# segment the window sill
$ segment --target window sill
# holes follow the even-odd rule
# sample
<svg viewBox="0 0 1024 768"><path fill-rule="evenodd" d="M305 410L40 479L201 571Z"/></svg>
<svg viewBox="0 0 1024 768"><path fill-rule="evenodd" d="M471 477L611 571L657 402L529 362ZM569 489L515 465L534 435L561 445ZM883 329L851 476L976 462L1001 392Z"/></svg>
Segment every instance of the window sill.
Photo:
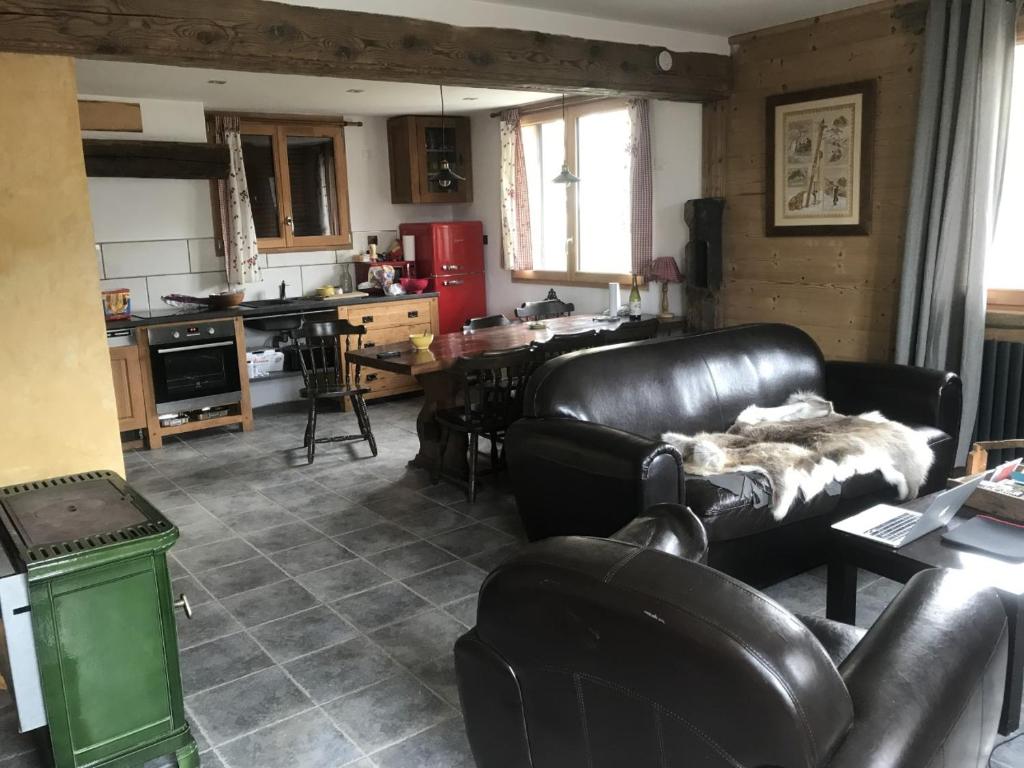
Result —
<svg viewBox="0 0 1024 768"><path fill-rule="evenodd" d="M562 272L513 270L511 280L515 283L540 283L550 285L602 288L606 289L609 283L616 282L628 289L632 282L632 275L626 274L600 274L582 273L570 274ZM648 287L643 279L638 278L638 286L645 291Z"/></svg>

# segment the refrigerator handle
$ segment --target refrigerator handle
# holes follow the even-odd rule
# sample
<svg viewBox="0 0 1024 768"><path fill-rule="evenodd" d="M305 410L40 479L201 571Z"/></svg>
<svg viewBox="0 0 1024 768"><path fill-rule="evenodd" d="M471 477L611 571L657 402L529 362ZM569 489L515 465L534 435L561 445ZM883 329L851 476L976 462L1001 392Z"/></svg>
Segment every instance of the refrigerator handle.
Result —
<svg viewBox="0 0 1024 768"><path fill-rule="evenodd" d="M453 286L458 286L464 284L464 280L460 279L456 279L452 280L446 280L442 281L442 286L446 287Z"/></svg>

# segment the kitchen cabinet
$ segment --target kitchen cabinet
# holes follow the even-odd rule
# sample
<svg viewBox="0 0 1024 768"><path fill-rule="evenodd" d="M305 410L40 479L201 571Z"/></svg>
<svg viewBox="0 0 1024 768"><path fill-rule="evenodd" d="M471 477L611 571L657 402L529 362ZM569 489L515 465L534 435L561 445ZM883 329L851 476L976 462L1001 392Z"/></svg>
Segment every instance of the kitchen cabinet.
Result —
<svg viewBox="0 0 1024 768"><path fill-rule="evenodd" d="M436 335L439 331L438 302L436 297L376 302L338 307L339 319L347 319L351 324L364 326L367 331L363 339L364 349L408 340L409 334L430 332ZM364 368L362 372L362 385L371 391L364 398L370 400L400 394L419 391L420 387L415 377Z"/></svg>
<svg viewBox="0 0 1024 768"><path fill-rule="evenodd" d="M137 345L109 348L116 406L120 432L146 428L146 412L143 385L142 368Z"/></svg>
<svg viewBox="0 0 1024 768"><path fill-rule="evenodd" d="M388 138L392 202L397 204L424 203L463 203L473 201L470 120L464 117L445 117L443 124L439 116L401 116L388 119ZM455 174L465 177L464 181L453 181L450 187L444 188L431 176L440 171L442 160L447 160Z"/></svg>

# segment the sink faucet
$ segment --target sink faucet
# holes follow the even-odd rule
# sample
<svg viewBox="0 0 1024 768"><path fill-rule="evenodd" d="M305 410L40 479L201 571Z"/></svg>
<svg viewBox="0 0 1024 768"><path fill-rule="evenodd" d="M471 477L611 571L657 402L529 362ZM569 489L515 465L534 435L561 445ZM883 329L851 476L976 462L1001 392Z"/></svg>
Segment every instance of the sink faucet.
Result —
<svg viewBox="0 0 1024 768"><path fill-rule="evenodd" d="M283 280L282 280L279 286L279 299L284 300L286 297L286 288L288 284Z"/></svg>

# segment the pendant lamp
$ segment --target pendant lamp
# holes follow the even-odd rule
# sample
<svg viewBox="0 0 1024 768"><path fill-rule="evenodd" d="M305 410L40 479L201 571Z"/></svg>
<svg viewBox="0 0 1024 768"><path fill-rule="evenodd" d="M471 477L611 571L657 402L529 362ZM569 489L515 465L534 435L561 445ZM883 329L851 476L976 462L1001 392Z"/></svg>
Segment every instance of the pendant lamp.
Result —
<svg viewBox="0 0 1024 768"><path fill-rule="evenodd" d="M558 184L574 184L580 181L579 177L570 171L567 162L563 162L561 172L551 181ZM562 97L563 125L566 121L566 115L565 96L563 92Z"/></svg>

